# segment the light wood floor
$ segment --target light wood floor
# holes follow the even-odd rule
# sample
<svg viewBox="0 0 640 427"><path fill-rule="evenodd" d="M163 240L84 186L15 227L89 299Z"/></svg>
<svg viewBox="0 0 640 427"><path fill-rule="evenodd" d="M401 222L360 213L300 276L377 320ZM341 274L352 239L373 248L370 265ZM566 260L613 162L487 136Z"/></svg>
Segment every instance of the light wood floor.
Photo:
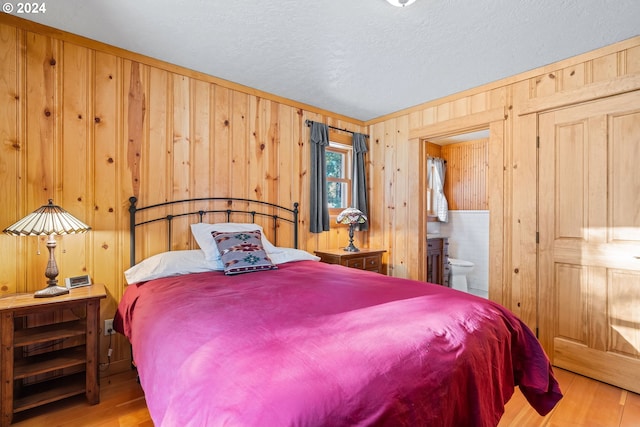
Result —
<svg viewBox="0 0 640 427"><path fill-rule="evenodd" d="M528 404L518 389L507 405L505 414L498 427L640 427L640 395L636 394L556 368L556 372L564 397L552 412L545 417L539 416ZM29 413L16 417L14 426L23 427L154 427L147 410L142 391L135 378L135 374L131 371L101 379L101 401L98 405L90 406L86 403L83 396L68 399L52 406L34 409Z"/></svg>

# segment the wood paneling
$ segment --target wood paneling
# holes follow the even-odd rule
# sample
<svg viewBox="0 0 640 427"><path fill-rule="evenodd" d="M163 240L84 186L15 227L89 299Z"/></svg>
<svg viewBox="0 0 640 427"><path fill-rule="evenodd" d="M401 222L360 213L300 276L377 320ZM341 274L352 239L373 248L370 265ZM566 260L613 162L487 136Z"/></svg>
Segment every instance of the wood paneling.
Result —
<svg viewBox="0 0 640 427"><path fill-rule="evenodd" d="M417 279L423 273L421 253L425 217L421 211L422 159L426 154L420 140L424 133L454 134L473 129L479 118L491 124L486 196L491 212L491 275L498 286L490 284L490 296L522 315L531 326L535 326L536 264L536 202L532 190L536 180L535 125L519 113L557 104L559 98L582 102L618 90L632 90L640 72L640 37L407 109L366 123L69 34L0 13L0 92L5 101L0 102L0 186L3 208L0 212L0 224L8 225L52 198L94 228L89 234L59 238L57 254L62 277L87 271L95 280L106 283L109 297L102 311L109 318L125 287L122 272L128 265L127 197L138 194L141 206L183 196L223 195L258 198L282 205L300 201L301 247L310 250L338 247L347 238L343 229L313 235L307 232L308 202L308 130L303 122L308 119L371 135L366 161L370 187L370 232L356 234L360 245L386 249L385 262L391 275ZM0 293L31 292L43 286L46 257L36 252L45 248L42 239L0 236L0 252L11 255L0 263ZM163 229L146 235L139 247L141 256L165 250L159 242ZM128 349L119 341L111 364L124 361ZM181 249L193 244L189 236L174 244Z"/></svg>
<svg viewBox="0 0 640 427"><path fill-rule="evenodd" d="M23 76L18 65L22 62L17 60L19 56L19 31L12 27L0 25L0 43L2 47L0 51L0 92L2 101L0 101L0 173L2 177L0 181L0 196L3 207L0 211L0 221L5 227L17 220L11 215L21 209L21 201L18 196L19 192L24 190L22 176L24 172L23 164L26 160L25 156L19 155L24 145L18 138L18 134L22 132L20 125L22 113L19 101L23 93ZM17 290L18 277L24 273L24 258L18 258L15 263L0 262L0 292L13 292ZM23 251L23 239L16 239L0 238L0 252L4 254L11 254Z"/></svg>
<svg viewBox="0 0 640 427"><path fill-rule="evenodd" d="M442 157L442 147L439 145L430 142L426 142L426 152L427 156L434 157Z"/></svg>
<svg viewBox="0 0 640 427"><path fill-rule="evenodd" d="M353 131L368 133L362 122L127 52L0 13L0 92L4 100L0 105L0 186L3 207L0 211L0 223L4 228L51 199L93 227L91 233L58 237L56 256L61 278L88 273L95 282L105 283L109 297L102 304L102 318L112 318L125 286L123 272L128 266L128 198L132 195L139 197L139 206L192 197L221 196L252 198L292 207L294 202L300 202L300 247L311 251L335 247L346 240L346 232L339 228L317 235L308 232L308 128L303 124L306 118ZM21 292L32 292L45 286L46 249L43 238L19 238L1 235L0 250L5 257L0 263L0 296ZM157 226L143 236L138 248L139 258L166 250L163 240L167 230ZM194 247L187 221L175 221L173 250ZM128 345L117 335L111 366L127 366ZM278 240L287 246L292 240L292 231L283 226ZM368 232L361 232L355 237L364 248L368 242ZM106 339L102 339L101 359L106 359ZM399 243L407 236L397 234Z"/></svg>
<svg viewBox="0 0 640 427"><path fill-rule="evenodd" d="M442 147L442 158L447 161L446 177L444 190L450 210L488 210L487 191L487 181L489 162L489 139L482 139L474 141L446 145Z"/></svg>
<svg viewBox="0 0 640 427"><path fill-rule="evenodd" d="M367 122L373 142L371 156L373 181L371 199L376 201L377 213L385 218L370 230L369 239L389 248L388 262L391 273L397 275L395 265L405 260L395 237L404 224L403 204L396 194L403 194L423 172L413 161L420 152L412 145L417 139L450 136L477 129L478 123L490 124L490 135L485 174L486 184L475 183L468 186L480 185L481 189L470 192L473 199L486 200L490 211L490 298L503 304L518 314L534 329L537 321L537 206L536 202L537 162L536 140L537 124L526 113L578 103L639 89L640 36L625 41L514 76L387 115ZM407 247L420 248L424 245L426 214L415 210L412 215L422 218L408 237ZM403 275L412 278L425 278L419 263L402 268ZM474 194L487 189L485 198ZM396 171L408 169L408 173L399 175ZM411 193L414 199L422 197L419 193ZM408 150L413 156L402 156ZM428 147L421 153L426 157ZM455 181L448 175L449 184Z"/></svg>

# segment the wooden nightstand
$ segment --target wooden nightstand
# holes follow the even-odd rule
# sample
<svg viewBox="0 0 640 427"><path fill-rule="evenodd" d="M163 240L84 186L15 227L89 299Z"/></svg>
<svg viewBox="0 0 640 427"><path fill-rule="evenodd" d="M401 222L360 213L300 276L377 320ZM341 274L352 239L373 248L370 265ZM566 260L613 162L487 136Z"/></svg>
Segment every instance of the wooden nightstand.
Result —
<svg viewBox="0 0 640 427"><path fill-rule="evenodd" d="M342 249L328 249L326 250L315 251L315 254L320 257L322 262L333 264L338 264L352 268L354 268L381 273L386 275L386 267L382 262L382 256L387 250L369 249L362 249L358 252L349 252Z"/></svg>
<svg viewBox="0 0 640 427"><path fill-rule="evenodd" d="M1 361L1 426L10 426L14 414L54 401L79 394L85 394L89 404L99 403L98 369L100 300L106 297L105 287L101 283L72 289L69 294L50 298L34 298L32 294L21 294L0 299Z"/></svg>

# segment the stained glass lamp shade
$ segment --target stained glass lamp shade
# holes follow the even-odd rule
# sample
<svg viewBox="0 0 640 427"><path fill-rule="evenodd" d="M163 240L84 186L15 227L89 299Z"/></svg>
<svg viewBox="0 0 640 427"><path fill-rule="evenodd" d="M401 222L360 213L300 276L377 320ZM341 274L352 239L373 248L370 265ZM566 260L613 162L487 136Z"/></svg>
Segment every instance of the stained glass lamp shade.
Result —
<svg viewBox="0 0 640 427"><path fill-rule="evenodd" d="M356 208L351 207L342 211L336 218L336 222L342 224L349 225L349 234L350 242L348 246L344 248L345 251L354 252L358 252L359 250L353 243L354 227L358 224L362 224L366 222L367 218L365 214Z"/></svg>

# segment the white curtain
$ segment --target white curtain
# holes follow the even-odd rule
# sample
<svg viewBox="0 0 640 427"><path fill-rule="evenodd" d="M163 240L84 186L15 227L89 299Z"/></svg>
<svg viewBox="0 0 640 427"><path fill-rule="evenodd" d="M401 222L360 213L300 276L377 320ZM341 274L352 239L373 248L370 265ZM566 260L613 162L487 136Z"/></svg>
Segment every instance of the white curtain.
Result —
<svg viewBox="0 0 640 427"><path fill-rule="evenodd" d="M432 202L433 204L432 209L436 214L440 222L448 222L448 204L444 192L444 187L446 167L446 162L440 158L429 158L427 164L428 170L427 175L429 188L432 190L433 197Z"/></svg>

